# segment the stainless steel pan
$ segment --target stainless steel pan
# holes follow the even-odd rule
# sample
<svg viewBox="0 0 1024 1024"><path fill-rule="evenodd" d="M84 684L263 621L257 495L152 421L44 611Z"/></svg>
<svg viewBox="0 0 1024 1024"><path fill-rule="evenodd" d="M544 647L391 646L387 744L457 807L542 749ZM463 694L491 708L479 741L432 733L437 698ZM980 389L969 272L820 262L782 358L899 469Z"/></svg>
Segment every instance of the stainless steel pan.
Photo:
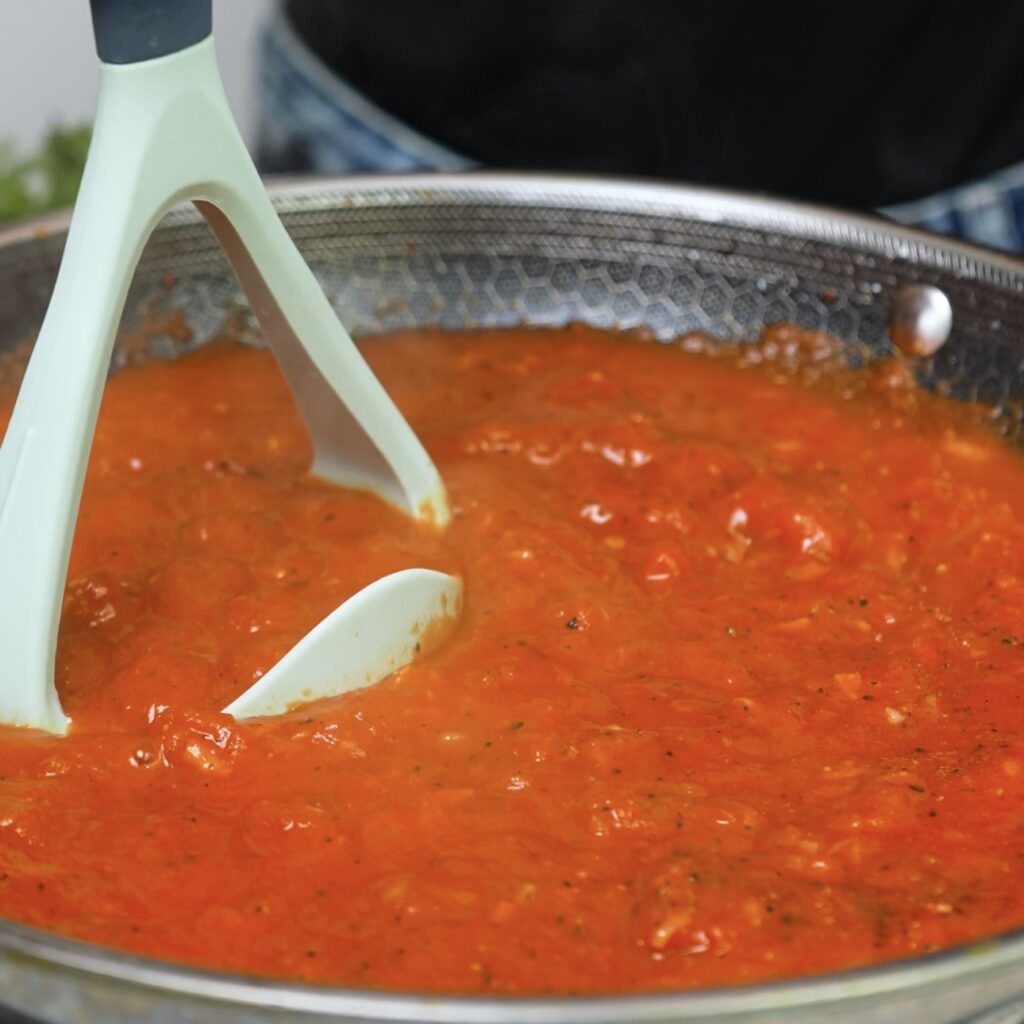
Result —
<svg viewBox="0 0 1024 1024"><path fill-rule="evenodd" d="M886 349L886 322L898 288L920 281L941 287L953 304L954 328L950 343L920 369L924 383L993 405L997 424L1013 443L1021 439L1024 405L1024 263L1003 256L865 218L804 206L688 188L565 178L476 174L305 181L276 188L277 205L351 331L364 333L414 325L466 326L582 322L619 327L645 326L662 339L697 329L738 341L753 337L765 323L784 321L829 332L841 340L851 361L865 360ZM1024 933L887 966L786 983L687 994L586 999L500 1000L391 995L253 981L146 961L0 922L0 1000L11 1012L47 1022L159 1022L422 1021L594 1024L617 1021L906 1024L1016 1024L1024 1019ZM199 345L220 329L242 298L215 243L194 214L174 213L147 248L129 303L126 328L159 310L182 309ZM0 232L0 349L31 336L41 320L62 247L62 218ZM155 355L181 346L156 330L147 342ZM239 321L243 335L256 333L242 311Z"/></svg>

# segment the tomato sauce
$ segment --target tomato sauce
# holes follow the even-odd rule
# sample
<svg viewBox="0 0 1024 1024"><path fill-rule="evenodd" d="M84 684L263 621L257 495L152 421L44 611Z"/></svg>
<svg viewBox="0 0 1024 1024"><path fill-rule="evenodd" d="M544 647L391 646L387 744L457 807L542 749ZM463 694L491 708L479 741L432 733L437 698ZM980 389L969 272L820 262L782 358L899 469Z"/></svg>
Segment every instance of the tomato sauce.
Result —
<svg viewBox="0 0 1024 1024"><path fill-rule="evenodd" d="M737 357L574 330L401 334L365 343L366 355L437 461L450 492L454 520L444 535L419 527L366 494L346 493L304 476L310 448L269 354L222 343L175 361L126 369L107 385L73 552L58 651L58 687L74 726L66 739L0 729L0 905L6 917L100 944L211 968L342 985L468 993L593 993L683 989L803 975L914 955L1024 925L1024 465L970 410L916 391L897 364L856 372L829 366L828 345L779 328ZM416 564L462 574L467 598L458 632L441 648L374 687L268 719L237 722L218 712L342 599L382 574Z"/></svg>

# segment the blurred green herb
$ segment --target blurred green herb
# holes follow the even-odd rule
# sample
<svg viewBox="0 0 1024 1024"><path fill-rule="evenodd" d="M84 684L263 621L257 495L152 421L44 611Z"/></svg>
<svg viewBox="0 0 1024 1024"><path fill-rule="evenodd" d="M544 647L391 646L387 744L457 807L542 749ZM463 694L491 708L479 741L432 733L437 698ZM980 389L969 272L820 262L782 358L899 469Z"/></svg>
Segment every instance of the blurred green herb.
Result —
<svg viewBox="0 0 1024 1024"><path fill-rule="evenodd" d="M70 205L76 196L84 165L90 137L90 127L85 125L52 129L47 136L40 152L33 157L21 158L10 144L0 142L0 222L11 220Z"/></svg>

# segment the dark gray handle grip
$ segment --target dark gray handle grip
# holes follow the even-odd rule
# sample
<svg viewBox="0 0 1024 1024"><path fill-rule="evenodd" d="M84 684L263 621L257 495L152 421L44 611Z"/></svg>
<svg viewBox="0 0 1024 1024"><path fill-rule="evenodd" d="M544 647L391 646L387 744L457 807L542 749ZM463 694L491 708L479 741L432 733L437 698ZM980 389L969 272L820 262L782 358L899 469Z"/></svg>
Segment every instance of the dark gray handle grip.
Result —
<svg viewBox="0 0 1024 1024"><path fill-rule="evenodd" d="M208 37L212 30L212 0L90 0L97 50L101 61L114 64L136 63L175 53Z"/></svg>

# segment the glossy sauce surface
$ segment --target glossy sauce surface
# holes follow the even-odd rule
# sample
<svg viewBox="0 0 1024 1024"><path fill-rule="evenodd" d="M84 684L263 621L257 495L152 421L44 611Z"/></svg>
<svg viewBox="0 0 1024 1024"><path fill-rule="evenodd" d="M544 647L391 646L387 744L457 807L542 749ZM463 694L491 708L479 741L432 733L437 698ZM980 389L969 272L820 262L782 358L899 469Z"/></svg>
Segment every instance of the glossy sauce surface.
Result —
<svg viewBox="0 0 1024 1024"><path fill-rule="evenodd" d="M116 375L107 388L73 554L58 657L58 685L75 728L67 739L0 731L0 905L7 917L102 944L214 968L344 985L474 993L612 992L687 988L792 976L903 957L1024 924L1024 465L964 411L914 391L899 367L804 372L828 347L780 328L739 361L574 329L562 332L399 335L366 343L366 354L442 469L455 517L443 537L419 529L369 496L341 492L304 477L309 447L269 354L227 345ZM217 711L343 598L381 574L417 564L463 574L467 599L459 632L440 650L377 686L274 719L237 723Z"/></svg>

